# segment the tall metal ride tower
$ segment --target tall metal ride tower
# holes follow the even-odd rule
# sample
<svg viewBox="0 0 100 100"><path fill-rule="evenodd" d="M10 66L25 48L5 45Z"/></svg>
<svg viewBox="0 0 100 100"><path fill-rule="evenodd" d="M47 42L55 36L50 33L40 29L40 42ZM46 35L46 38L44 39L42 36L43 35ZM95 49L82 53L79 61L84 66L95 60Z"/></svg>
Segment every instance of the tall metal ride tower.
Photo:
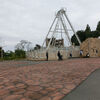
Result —
<svg viewBox="0 0 100 100"><path fill-rule="evenodd" d="M50 38L47 46L46 49L47 51L49 49L50 45L55 44L55 40L54 37L56 33L60 33L61 34L61 38L62 38L62 34L65 34L66 38L70 44L71 46L72 44L69 32L70 31L74 32L73 33L73 35L74 33L80 45L81 43L81 42L73 27L67 15L65 10L63 9L62 9L58 11L51 26L45 39L42 46L43 47L46 42L46 41L48 38L49 34L51 34L51 37ZM68 28L66 24L66 20L68 24L69 24L70 30Z"/></svg>

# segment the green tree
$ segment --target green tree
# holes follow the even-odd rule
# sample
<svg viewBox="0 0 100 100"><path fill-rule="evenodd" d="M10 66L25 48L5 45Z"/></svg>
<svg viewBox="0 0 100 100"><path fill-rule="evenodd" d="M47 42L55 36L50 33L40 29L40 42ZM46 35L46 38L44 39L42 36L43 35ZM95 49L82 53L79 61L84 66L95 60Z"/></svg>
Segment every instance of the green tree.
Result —
<svg viewBox="0 0 100 100"><path fill-rule="evenodd" d="M81 41L82 42L86 40L88 38L92 38L90 37L97 38L100 36L100 22L99 20L97 27L95 31L91 31L91 29L89 25L87 24L85 31L84 30L80 31L77 32L77 34L79 38ZM74 45L79 45L79 44L76 38L75 34L74 34L71 39L72 43L76 44Z"/></svg>
<svg viewBox="0 0 100 100"><path fill-rule="evenodd" d="M25 51L20 49L16 49L15 52L15 57L18 58L25 58L26 56L26 55Z"/></svg>
<svg viewBox="0 0 100 100"><path fill-rule="evenodd" d="M77 34L81 42L82 42L86 39L85 32L81 30L77 32ZM75 35L76 34L74 34L71 39L71 42L78 46L79 44L79 43Z"/></svg>
<svg viewBox="0 0 100 100"><path fill-rule="evenodd" d="M87 24L85 31L86 39L90 37L91 37L91 30L89 25Z"/></svg>
<svg viewBox="0 0 100 100"><path fill-rule="evenodd" d="M90 26L87 24L85 31L86 33L90 33L91 31Z"/></svg>
<svg viewBox="0 0 100 100"><path fill-rule="evenodd" d="M42 47L38 44L36 44L36 47L35 45L34 50L37 50L41 48Z"/></svg>
<svg viewBox="0 0 100 100"><path fill-rule="evenodd" d="M100 36L100 32L96 31L92 31L91 33L91 37L96 38L98 38Z"/></svg>
<svg viewBox="0 0 100 100"><path fill-rule="evenodd" d="M13 51L9 51L9 50L5 52L4 53L4 59L6 60L10 60L15 59L15 53Z"/></svg>
<svg viewBox="0 0 100 100"><path fill-rule="evenodd" d="M100 32L100 20L97 25L96 31Z"/></svg>

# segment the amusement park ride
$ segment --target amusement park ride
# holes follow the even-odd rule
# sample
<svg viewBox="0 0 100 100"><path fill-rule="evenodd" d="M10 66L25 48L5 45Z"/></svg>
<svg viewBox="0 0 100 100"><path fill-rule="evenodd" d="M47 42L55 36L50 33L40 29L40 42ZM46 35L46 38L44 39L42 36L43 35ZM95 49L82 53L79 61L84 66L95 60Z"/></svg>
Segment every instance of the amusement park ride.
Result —
<svg viewBox="0 0 100 100"><path fill-rule="evenodd" d="M46 56L48 53L48 60L56 60L58 59L57 54L59 52L60 52L63 58L63 59L67 59L69 56L71 52L73 55L73 57L79 57L79 55L80 47L73 46L72 42L71 41L71 35L74 34L75 34L77 41L78 39L79 44L81 44L81 42L72 25L66 13L66 10L62 9L58 11L49 30L44 40L41 48L39 49L27 52L27 59L36 60L46 60ZM68 44L67 46L65 45ZM66 40L68 41L65 41Z"/></svg>
<svg viewBox="0 0 100 100"><path fill-rule="evenodd" d="M67 41L68 39L67 43L68 41L71 47L72 45L72 44L70 36L70 31L74 32L72 33L75 34L76 37L80 45L81 43L81 42L79 38L74 29L74 28L71 23L67 15L65 10L63 9L62 9L58 11L51 26L45 39L42 45L42 48L45 44L46 42L46 50L48 50L50 46L55 46L55 47L59 46L57 47L64 46L64 40L62 36L63 36L64 33L66 37ZM54 34L62 34L59 36L61 36L59 40L56 39L56 35ZM68 23L70 30L68 28L66 24L66 21ZM49 39L49 34L51 36Z"/></svg>

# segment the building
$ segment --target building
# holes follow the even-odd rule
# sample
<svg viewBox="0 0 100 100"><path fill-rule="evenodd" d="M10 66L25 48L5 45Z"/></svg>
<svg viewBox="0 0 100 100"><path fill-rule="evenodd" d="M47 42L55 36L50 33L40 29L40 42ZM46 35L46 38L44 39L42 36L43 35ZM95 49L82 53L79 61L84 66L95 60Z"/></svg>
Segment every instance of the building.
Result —
<svg viewBox="0 0 100 100"><path fill-rule="evenodd" d="M72 57L80 57L79 53L80 51L80 46L76 46L74 47L70 46L70 47L56 48L58 47L49 48L48 53L48 60L58 60L58 58L57 54L59 50L61 54L63 59L68 59L70 56L70 52L72 55ZM42 49L34 50L26 52L27 59L30 60L39 60L37 61L42 60L46 60L46 49L44 48L40 48Z"/></svg>
<svg viewBox="0 0 100 100"><path fill-rule="evenodd" d="M56 38L52 38L52 40L50 44L50 47L54 47L52 46L57 47L64 47L64 39L59 39L57 40ZM46 46L47 48L50 41L50 38L47 38L46 41Z"/></svg>
<svg viewBox="0 0 100 100"><path fill-rule="evenodd" d="M83 52L83 56L85 57L88 53L90 57L100 57L100 38L89 38L83 42L80 46L80 50L84 51Z"/></svg>

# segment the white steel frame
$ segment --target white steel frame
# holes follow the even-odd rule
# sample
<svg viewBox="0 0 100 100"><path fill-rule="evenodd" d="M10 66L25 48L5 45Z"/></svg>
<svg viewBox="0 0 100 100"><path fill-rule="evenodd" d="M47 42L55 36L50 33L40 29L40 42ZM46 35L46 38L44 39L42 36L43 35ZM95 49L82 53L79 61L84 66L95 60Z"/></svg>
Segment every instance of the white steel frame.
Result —
<svg viewBox="0 0 100 100"><path fill-rule="evenodd" d="M51 33L49 32L52 32L52 34L49 42L47 48L46 46L46 50L47 52L49 48L52 41L53 37L56 32L57 28L58 23L59 25L58 21L60 20L64 30L65 31L61 33L65 33L66 36L71 46L72 46L72 44L69 34L68 30L69 31L67 28L65 21L66 19L72 31L75 35L80 45L81 43L81 42L73 27L67 15L65 10L63 9L62 9L58 11L54 20L51 26L45 39L42 45L42 47L43 47L45 43L47 38L49 37L47 36ZM53 31L52 30L53 27L55 22L56 22L56 23L55 27ZM57 23L56 21L57 19ZM64 20L64 18L65 18L65 19ZM61 30L62 30L62 29L61 28Z"/></svg>

